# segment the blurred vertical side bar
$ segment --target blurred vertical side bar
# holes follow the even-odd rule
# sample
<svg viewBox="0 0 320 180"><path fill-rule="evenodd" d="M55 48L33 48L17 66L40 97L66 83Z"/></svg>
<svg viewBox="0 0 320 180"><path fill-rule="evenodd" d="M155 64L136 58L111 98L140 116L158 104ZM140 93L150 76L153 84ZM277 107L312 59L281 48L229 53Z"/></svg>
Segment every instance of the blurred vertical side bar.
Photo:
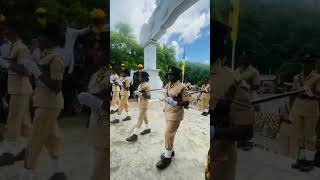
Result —
<svg viewBox="0 0 320 180"><path fill-rule="evenodd" d="M107 107L106 111L108 112L108 115L106 119L105 120L105 124L107 136L105 137L107 137L106 141L107 141L106 145L107 157L106 162L107 160L107 172L108 172L106 180L109 180L110 178L110 122L110 106L111 90L111 86L112 85L108 86ZM106 10L105 10L107 15L106 19L106 23L108 26L108 32L106 38L106 46L107 44L106 51L106 55L107 67L109 70L108 73L108 82L110 82L110 68L109 68L110 64L110 15L111 17L110 10L110 0L105 0L105 6Z"/></svg>

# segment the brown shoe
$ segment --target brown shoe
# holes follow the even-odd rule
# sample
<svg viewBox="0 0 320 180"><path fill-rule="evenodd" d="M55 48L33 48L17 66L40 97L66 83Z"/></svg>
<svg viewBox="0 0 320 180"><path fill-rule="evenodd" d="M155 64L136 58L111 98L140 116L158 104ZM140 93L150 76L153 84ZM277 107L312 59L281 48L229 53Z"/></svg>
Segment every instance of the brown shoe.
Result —
<svg viewBox="0 0 320 180"><path fill-rule="evenodd" d="M48 179L50 180L67 180L67 178L66 174L62 172L63 173L56 173L52 176Z"/></svg>
<svg viewBox="0 0 320 180"><path fill-rule="evenodd" d="M115 119L115 120L109 122L112 124L116 124L120 122L119 119Z"/></svg>

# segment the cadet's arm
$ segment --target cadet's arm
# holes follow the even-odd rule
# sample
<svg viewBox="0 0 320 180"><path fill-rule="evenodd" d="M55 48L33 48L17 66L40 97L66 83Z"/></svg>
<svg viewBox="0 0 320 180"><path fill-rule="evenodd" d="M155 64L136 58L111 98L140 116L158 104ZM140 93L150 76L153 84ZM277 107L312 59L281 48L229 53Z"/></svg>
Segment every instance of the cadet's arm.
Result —
<svg viewBox="0 0 320 180"><path fill-rule="evenodd" d="M62 86L62 81L60 80L54 80L50 78L49 74L45 73L42 73L39 77L39 78L46 86L57 94L61 92Z"/></svg>
<svg viewBox="0 0 320 180"><path fill-rule="evenodd" d="M148 95L145 90L141 90L140 92L141 92L143 97L147 99L151 99L151 95Z"/></svg>
<svg viewBox="0 0 320 180"><path fill-rule="evenodd" d="M13 70L11 71L15 71L15 72L20 74L24 76L29 76L29 72L25 69L23 65L20 65L15 63L11 63L9 67L9 69Z"/></svg>

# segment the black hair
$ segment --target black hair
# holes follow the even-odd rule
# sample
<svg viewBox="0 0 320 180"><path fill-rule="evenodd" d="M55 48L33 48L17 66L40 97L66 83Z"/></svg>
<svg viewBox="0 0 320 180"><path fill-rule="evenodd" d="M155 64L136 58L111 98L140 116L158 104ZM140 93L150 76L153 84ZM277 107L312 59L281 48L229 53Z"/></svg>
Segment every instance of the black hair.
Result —
<svg viewBox="0 0 320 180"><path fill-rule="evenodd" d="M146 82L150 81L149 80L149 74L146 72L144 71L140 73L140 75L144 80Z"/></svg>
<svg viewBox="0 0 320 180"><path fill-rule="evenodd" d="M128 69L124 69L123 71L123 75L126 76L130 76L130 71Z"/></svg>
<svg viewBox="0 0 320 180"><path fill-rule="evenodd" d="M40 34L45 36L48 37L49 40L54 42L56 46L64 47L65 43L65 34L61 27L62 27L61 24L54 23L50 23L44 28L43 28Z"/></svg>

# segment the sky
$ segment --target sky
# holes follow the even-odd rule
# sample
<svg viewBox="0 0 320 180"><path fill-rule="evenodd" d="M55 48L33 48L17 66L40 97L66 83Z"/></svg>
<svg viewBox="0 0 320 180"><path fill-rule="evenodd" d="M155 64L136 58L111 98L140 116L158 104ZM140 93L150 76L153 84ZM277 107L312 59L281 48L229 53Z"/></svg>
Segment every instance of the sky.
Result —
<svg viewBox="0 0 320 180"><path fill-rule="evenodd" d="M175 23L168 29L166 34L158 41L161 45L165 44L174 48L177 55L177 60L181 60L183 56L184 47L187 61L206 64L209 64L210 60L210 0L200 0L177 18ZM139 39L140 30L143 24L147 22L158 5L160 0L111 0L110 5L110 16L111 30L114 30L115 25L121 22L129 24L133 28L135 37Z"/></svg>

